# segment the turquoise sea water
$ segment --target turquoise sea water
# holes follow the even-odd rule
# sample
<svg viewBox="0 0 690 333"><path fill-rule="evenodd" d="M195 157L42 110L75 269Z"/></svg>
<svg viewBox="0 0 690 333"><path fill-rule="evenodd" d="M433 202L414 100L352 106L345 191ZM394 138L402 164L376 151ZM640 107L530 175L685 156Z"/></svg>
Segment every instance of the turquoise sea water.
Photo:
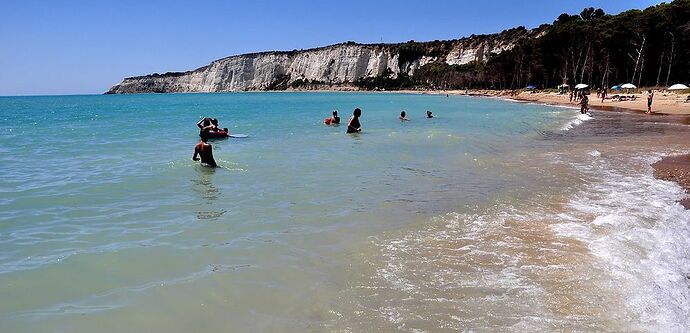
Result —
<svg viewBox="0 0 690 333"><path fill-rule="evenodd" d="M690 271L686 257L667 254L688 245L688 213L673 201L683 195L678 185L653 179L649 165L662 152L683 152L683 126L635 120L637 115L602 113L578 118L576 110L458 96L348 93L233 93L103 96L0 97L0 332L106 332L438 330L638 329L685 327L688 308L682 273ZM215 117L232 132L248 134L249 138L211 141L219 168L209 169L190 160L198 132L195 123L203 116ZM361 135L345 135L347 119L356 106L363 110ZM322 124L333 109L339 110L343 124L337 127ZM644 241L652 235L671 245L660 249ZM396 118L403 109L413 121L402 123ZM650 263L635 273L626 263ZM631 144L628 131L646 140ZM426 109L434 111L436 119L423 118ZM662 296L655 295L656 288L666 288Z"/></svg>

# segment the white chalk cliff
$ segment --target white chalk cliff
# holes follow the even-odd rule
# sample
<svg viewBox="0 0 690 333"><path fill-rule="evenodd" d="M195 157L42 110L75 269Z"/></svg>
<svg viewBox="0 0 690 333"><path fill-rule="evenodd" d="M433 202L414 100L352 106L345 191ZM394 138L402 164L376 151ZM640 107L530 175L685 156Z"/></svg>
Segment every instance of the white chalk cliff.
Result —
<svg viewBox="0 0 690 333"><path fill-rule="evenodd" d="M313 82L325 87L337 87L351 86L358 78L381 76L387 68L395 75L402 73L414 76L415 70L429 63L444 62L450 65L460 65L475 61L486 61L490 55L500 53L513 47L516 35L515 30L511 33L475 36L456 40L397 44L358 44L351 42L306 50L264 52L232 56L214 61L210 64L192 71L155 74L127 78L110 89L107 93L118 94L128 93L209 92L263 90L284 90L297 80ZM517 38L533 35L535 31L518 30Z"/></svg>

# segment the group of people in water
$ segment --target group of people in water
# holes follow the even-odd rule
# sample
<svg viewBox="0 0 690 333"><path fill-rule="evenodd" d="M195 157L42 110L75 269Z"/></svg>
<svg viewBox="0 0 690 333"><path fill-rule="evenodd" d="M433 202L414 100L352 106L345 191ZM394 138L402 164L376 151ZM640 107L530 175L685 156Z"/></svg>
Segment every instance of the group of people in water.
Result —
<svg viewBox="0 0 690 333"><path fill-rule="evenodd" d="M195 146L192 160L197 161L201 161L201 163L211 167L218 166L213 157L212 146L208 141L216 133L222 131L229 135L228 128L220 129L217 118L210 118L206 117L198 122L197 126L200 130L199 136L200 140ZM361 108L355 108L348 122L346 133L350 134L354 133L358 133L362 131L361 124L359 120L362 114ZM325 119L326 125L336 125L340 124L340 118L336 109L334 110L331 117ZM402 121L409 121L405 111L402 111L399 118ZM426 118L434 118L433 112L426 110Z"/></svg>
<svg viewBox="0 0 690 333"><path fill-rule="evenodd" d="M346 133L356 133L361 132L361 125L359 119L361 116L362 109L356 108L353 113L348 122L348 127ZM323 122L327 125L340 125L340 119L337 110L334 110L331 117L326 118ZM402 111L399 118L402 121L408 121L411 119L407 118L406 111ZM434 118L433 113L427 109L426 114L426 118Z"/></svg>

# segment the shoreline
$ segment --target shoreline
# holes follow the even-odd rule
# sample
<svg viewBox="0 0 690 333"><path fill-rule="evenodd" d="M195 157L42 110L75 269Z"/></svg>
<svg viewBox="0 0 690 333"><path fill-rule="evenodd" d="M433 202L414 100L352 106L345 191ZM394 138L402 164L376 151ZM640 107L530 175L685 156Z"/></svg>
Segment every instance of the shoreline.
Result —
<svg viewBox="0 0 690 333"><path fill-rule="evenodd" d="M690 211L690 154L682 154L680 155L666 155L661 160L651 164L654 177L658 179L675 182L685 190L686 196L678 202L683 206ZM503 94L493 94L487 95L475 92L473 96L508 99L522 103L536 103L544 105L561 106L565 106L577 108L577 104L565 100L568 96L551 94L547 97L559 97L563 99L562 101L554 100L554 98L542 98L549 94L539 93L521 93L517 95ZM604 105L599 98L595 103L590 103L591 109L606 112L628 112L640 114L644 114L646 110L646 99L638 97L640 103L622 106L614 105ZM684 110L680 110L677 108L670 110L672 112L654 112L648 116L664 116L664 122L673 123L680 123L684 125L690 125L690 102ZM611 103L628 103L626 102L608 102Z"/></svg>
<svg viewBox="0 0 690 333"><path fill-rule="evenodd" d="M661 160L652 164L654 176L658 179L675 182L681 186L686 192L686 197L680 200L679 203L686 208L690 210L690 154L685 154L681 155L671 155L663 157Z"/></svg>

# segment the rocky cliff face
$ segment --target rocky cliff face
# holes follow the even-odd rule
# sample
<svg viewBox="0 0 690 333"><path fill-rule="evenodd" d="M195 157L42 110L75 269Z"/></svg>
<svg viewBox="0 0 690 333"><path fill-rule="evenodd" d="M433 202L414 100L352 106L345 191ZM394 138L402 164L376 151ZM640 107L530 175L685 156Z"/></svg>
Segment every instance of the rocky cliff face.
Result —
<svg viewBox="0 0 690 333"><path fill-rule="evenodd" d="M499 34L475 36L458 40L417 43L411 42L400 44L357 44L351 42L313 49L287 52L266 52L233 56L214 61L210 64L192 71L149 75L127 78L122 82L112 87L107 93L116 94L135 93L200 92L211 92L285 89L298 80L310 82L332 87L350 86L357 78L380 76L388 69L395 75L402 73L413 75L416 69L429 63L442 62L449 64L464 64L474 61L486 61L491 54L496 54L512 48L516 38L535 36L534 31L516 29Z"/></svg>

